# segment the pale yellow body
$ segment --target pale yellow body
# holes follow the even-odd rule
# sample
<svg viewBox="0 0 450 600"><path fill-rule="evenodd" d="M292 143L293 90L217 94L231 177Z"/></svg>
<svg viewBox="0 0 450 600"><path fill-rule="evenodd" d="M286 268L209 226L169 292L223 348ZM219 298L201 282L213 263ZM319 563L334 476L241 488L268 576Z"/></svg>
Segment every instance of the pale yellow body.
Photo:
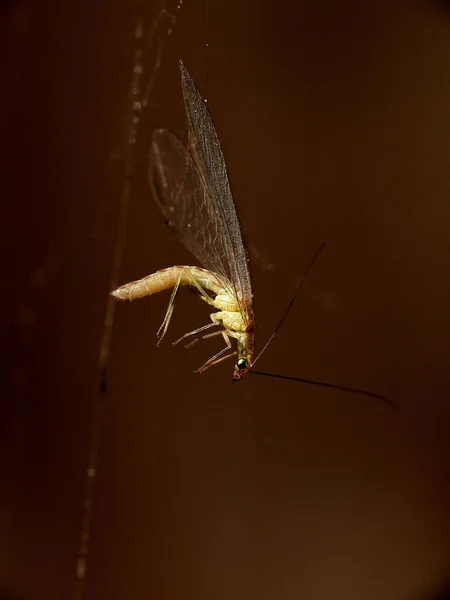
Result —
<svg viewBox="0 0 450 600"><path fill-rule="evenodd" d="M173 311L175 297L179 286L188 286L197 290L203 300L218 310L210 315L212 323L184 335L177 342L191 335L198 333L216 325L222 326L222 329L211 334L203 335L202 338L222 334L227 344L227 349L231 351L223 357L221 352L209 361L198 371L201 372L218 361L238 353L241 354L243 349L249 348L248 360L251 361L253 350L253 324L248 322L240 310L238 300L231 286L219 276L205 269L194 266L175 266L158 271L143 278L124 285L111 293L117 299L130 301L154 294L173 287L172 296L163 322L157 334L159 344L166 333ZM229 337L235 338L238 343L238 351L232 351L231 344ZM212 296L207 292L212 292Z"/></svg>
<svg viewBox="0 0 450 600"><path fill-rule="evenodd" d="M154 294L178 286L190 286L199 289L202 293L201 297L218 310L214 315L214 320L222 323L225 329L235 332L246 332L246 326L243 319L236 299L232 293L226 289L218 276L205 269L193 266L174 266L154 273L141 279L124 285L112 292L112 296L118 299L130 301ZM213 298L204 293L207 289L216 296Z"/></svg>
<svg viewBox="0 0 450 600"><path fill-rule="evenodd" d="M118 299L130 301L154 294L173 287L178 284L184 286L193 286L193 279L203 288L208 290L219 296L225 289L216 276L215 276L208 270L193 266L174 266L156 272L143 278L124 285L112 292L112 296Z"/></svg>

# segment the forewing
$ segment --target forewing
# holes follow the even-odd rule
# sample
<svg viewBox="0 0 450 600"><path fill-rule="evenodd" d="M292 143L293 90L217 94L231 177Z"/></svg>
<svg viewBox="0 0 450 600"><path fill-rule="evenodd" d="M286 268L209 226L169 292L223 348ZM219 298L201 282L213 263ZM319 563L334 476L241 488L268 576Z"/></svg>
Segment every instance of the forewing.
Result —
<svg viewBox="0 0 450 600"><path fill-rule="evenodd" d="M222 260L241 306L241 311L247 314L247 317L252 319L252 293L246 253L239 223L228 177L225 161L218 137L205 103L188 71L180 60L182 88L189 126L189 148L195 163L214 216L224 229L221 233L221 243L224 253Z"/></svg>
<svg viewBox="0 0 450 600"><path fill-rule="evenodd" d="M155 199L171 229L175 232L186 247L206 269L218 274L225 281L221 282L228 287L232 286L232 272L229 266L229 242L226 236L226 225L220 212L211 200L196 166L188 152L181 142L167 130L160 129L153 132L149 166L149 177Z"/></svg>

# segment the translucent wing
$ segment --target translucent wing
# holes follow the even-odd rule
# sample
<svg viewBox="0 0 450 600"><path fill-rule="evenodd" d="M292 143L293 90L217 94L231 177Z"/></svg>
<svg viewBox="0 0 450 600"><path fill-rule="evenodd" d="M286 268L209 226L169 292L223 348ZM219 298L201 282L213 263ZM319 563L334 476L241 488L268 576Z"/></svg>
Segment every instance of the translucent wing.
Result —
<svg viewBox="0 0 450 600"><path fill-rule="evenodd" d="M231 285L240 305L241 310L249 320L253 320L251 285L245 249L227 174L224 158L215 129L205 105L193 81L184 66L180 62L183 93L188 119L190 137L189 152L174 135L164 130L158 130L153 133L150 163L150 179L156 199L168 223L176 232L184 244L189 249L205 268L217 273Z"/></svg>
<svg viewBox="0 0 450 600"><path fill-rule="evenodd" d="M176 233L187 248L205 268L221 276L223 286L233 286L227 264L227 253L222 232L224 225L219 215L214 213L214 207L210 202L195 164L184 146L173 134L166 130L160 129L153 132L152 141L152 151L150 157L150 179L155 199L159 205L169 227Z"/></svg>
<svg viewBox="0 0 450 600"><path fill-rule="evenodd" d="M246 253L242 238L241 230L230 186L224 157L216 131L204 101L182 61L180 61L182 88L190 133L189 144L190 150L210 199L225 226L224 238L227 254L227 261L231 279L245 310L251 313L252 299L252 293Z"/></svg>

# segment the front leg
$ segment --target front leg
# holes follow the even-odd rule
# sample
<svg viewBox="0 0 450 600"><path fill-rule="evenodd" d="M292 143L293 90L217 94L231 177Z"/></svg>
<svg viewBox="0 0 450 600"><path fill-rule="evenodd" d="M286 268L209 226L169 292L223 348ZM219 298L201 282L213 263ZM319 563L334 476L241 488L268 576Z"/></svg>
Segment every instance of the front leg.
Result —
<svg viewBox="0 0 450 600"><path fill-rule="evenodd" d="M232 350L231 342L227 331L221 331L227 346L220 351L212 357L203 365L194 372L197 374L201 374L215 363L225 359L232 356L236 354L236 351L231 351L230 353L226 354L228 351Z"/></svg>

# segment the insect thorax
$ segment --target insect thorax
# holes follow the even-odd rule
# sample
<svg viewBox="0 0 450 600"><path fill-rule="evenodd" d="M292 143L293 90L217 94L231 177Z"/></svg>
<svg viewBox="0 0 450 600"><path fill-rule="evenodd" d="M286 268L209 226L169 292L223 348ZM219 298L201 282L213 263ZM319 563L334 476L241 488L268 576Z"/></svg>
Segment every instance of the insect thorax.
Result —
<svg viewBox="0 0 450 600"><path fill-rule="evenodd" d="M240 312L238 303L234 295L227 292L228 291L223 291L215 296L214 301L214 306L219 310L229 312L236 313Z"/></svg>

